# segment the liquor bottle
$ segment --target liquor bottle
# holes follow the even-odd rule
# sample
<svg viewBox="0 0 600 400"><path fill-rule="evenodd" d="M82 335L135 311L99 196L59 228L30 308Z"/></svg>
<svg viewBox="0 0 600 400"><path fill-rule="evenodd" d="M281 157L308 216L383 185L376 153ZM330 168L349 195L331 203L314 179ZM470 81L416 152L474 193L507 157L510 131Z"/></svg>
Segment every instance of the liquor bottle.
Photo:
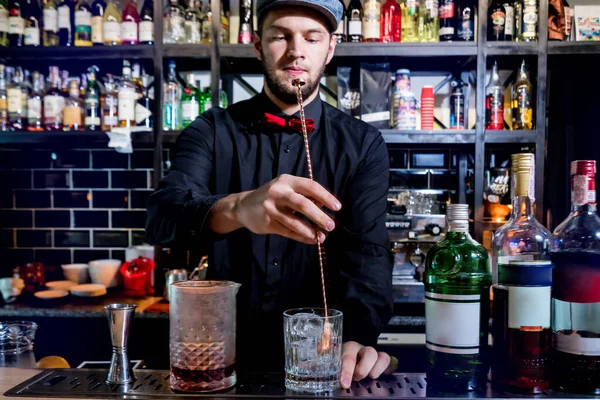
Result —
<svg viewBox="0 0 600 400"><path fill-rule="evenodd" d="M56 4L53 0L46 0L43 11L43 45L46 47L57 46L59 45L58 30L58 13L57 9Z"/></svg>
<svg viewBox="0 0 600 400"><path fill-rule="evenodd" d="M106 7L106 3L102 0L94 0L92 4L91 30L92 42L93 46L100 46L104 45L103 38L103 29L104 15Z"/></svg>
<svg viewBox="0 0 600 400"><path fill-rule="evenodd" d="M522 16L520 37L520 41L527 41L525 42L537 41L538 37L538 25L539 13L538 4L537 0L522 0Z"/></svg>
<svg viewBox="0 0 600 400"><path fill-rule="evenodd" d="M425 290L426 342L428 364L427 379L428 387L445 389L449 387L462 390L479 387L485 387L487 381L488 363L487 344L488 340L490 309L489 301L490 287L492 279L487 250L469 235L469 208L467 204L449 204L447 210L448 231L443 239L436 244L427 252L426 263L423 279Z"/></svg>
<svg viewBox="0 0 600 400"><path fill-rule="evenodd" d="M222 89L222 81L219 81L219 107L226 109L228 106L228 100L227 93L223 90Z"/></svg>
<svg viewBox="0 0 600 400"><path fill-rule="evenodd" d="M523 60L519 72L518 78L515 84L513 92L511 104L512 108L512 129L517 130L525 129L530 131L533 127L533 116L531 100L532 100L532 85L530 81L525 60Z"/></svg>
<svg viewBox="0 0 600 400"><path fill-rule="evenodd" d="M211 29L212 31L212 10L208 9L204 19L202 20L201 27L201 37L202 43L203 43L207 44L212 42Z"/></svg>
<svg viewBox="0 0 600 400"><path fill-rule="evenodd" d="M363 25L362 29L363 41L368 42L381 42L381 0L365 0L364 5Z"/></svg>
<svg viewBox="0 0 600 400"><path fill-rule="evenodd" d="M135 62L132 67L131 71L131 79L134 85L136 93L136 101L140 99L143 95L143 90L144 88L143 83L141 77L141 70L139 62Z"/></svg>
<svg viewBox="0 0 600 400"><path fill-rule="evenodd" d="M44 126L46 131L55 131L62 130L63 127L62 120L63 109L65 105L65 98L60 89L60 83L59 68L55 66L49 66L49 77L50 87L45 94L43 100L43 118Z"/></svg>
<svg viewBox="0 0 600 400"><path fill-rule="evenodd" d="M504 37L503 41L514 41L514 30L515 22L514 9L513 5L509 0L505 0L503 4L505 11Z"/></svg>
<svg viewBox="0 0 600 400"><path fill-rule="evenodd" d="M227 43L229 36L229 19L226 13L225 13L223 1L221 3L221 25L219 35L219 43Z"/></svg>
<svg viewBox="0 0 600 400"><path fill-rule="evenodd" d="M154 27L153 4L153 0L145 0L140 14L139 31L139 44L146 44L150 45L154 44Z"/></svg>
<svg viewBox="0 0 600 400"><path fill-rule="evenodd" d="M121 43L128 45L136 45L139 43L138 32L138 26L140 19L135 0L127 0L122 12L122 20L120 28L121 30Z"/></svg>
<svg viewBox="0 0 600 400"><path fill-rule="evenodd" d="M198 44L202 42L201 33L202 16L199 8L199 4L197 0L190 0L189 5L185 13L185 20L184 24L186 40L186 43Z"/></svg>
<svg viewBox="0 0 600 400"><path fill-rule="evenodd" d="M6 47L9 45L8 32L8 25L9 27L8 21L9 13L7 0L0 0L0 47Z"/></svg>
<svg viewBox="0 0 600 400"><path fill-rule="evenodd" d="M185 128L191 123L199 116L200 112L200 101L198 90L195 86L195 81L194 74L190 73L187 77L187 84L183 91L181 102L182 127Z"/></svg>
<svg viewBox="0 0 600 400"><path fill-rule="evenodd" d="M395 0L386 0L382 7L381 26L381 34L380 32L381 41L385 43L390 42L401 42L401 22L402 14L400 4Z"/></svg>
<svg viewBox="0 0 600 400"><path fill-rule="evenodd" d="M129 61L125 60L123 62L123 72L118 91L118 111L119 127L131 127L135 126L135 106L137 102L137 94L135 85L131 79L131 67Z"/></svg>
<svg viewBox="0 0 600 400"><path fill-rule="evenodd" d="M418 20L419 4L418 0L401 0L402 15L401 22L402 29L401 40L403 42L419 42L418 29Z"/></svg>
<svg viewBox="0 0 600 400"><path fill-rule="evenodd" d="M84 118L85 106L80 97L79 85L75 80L71 80L68 85L69 96L65 100L65 106L63 112L63 130L68 131L80 131L84 130Z"/></svg>
<svg viewBox="0 0 600 400"><path fill-rule="evenodd" d="M486 129L495 130L504 130L504 88L502 82L500 81L497 62L495 62L491 73L490 80L486 88Z"/></svg>
<svg viewBox="0 0 600 400"><path fill-rule="evenodd" d="M420 0L419 5L418 33L420 42L439 42L439 4L438 0Z"/></svg>
<svg viewBox="0 0 600 400"><path fill-rule="evenodd" d="M88 70L88 84L85 95L85 118L84 123L87 131L99 131L101 128L101 93L98 83L97 85L96 75L98 71L97 67L90 67Z"/></svg>
<svg viewBox="0 0 600 400"><path fill-rule="evenodd" d="M477 13L476 10L475 3L469 0L458 0L456 6L457 6L456 17L456 33L455 38L459 41L474 41L475 29L475 17Z"/></svg>
<svg viewBox="0 0 600 400"><path fill-rule="evenodd" d="M450 122L449 129L457 130L466 129L465 118L465 98L463 90L464 86L464 82L460 79L452 79L451 83L452 91L450 99Z"/></svg>
<svg viewBox="0 0 600 400"><path fill-rule="evenodd" d="M514 25L513 40L519 42L523 41L523 0L515 0L513 4L514 14Z"/></svg>
<svg viewBox="0 0 600 400"><path fill-rule="evenodd" d="M9 45L12 47L19 47L24 45L24 35L25 23L24 19L22 15L24 6L24 0L13 0L9 2L8 30Z"/></svg>
<svg viewBox="0 0 600 400"><path fill-rule="evenodd" d="M441 0L440 5L439 12L440 26L439 33L439 37L440 41L452 41L455 36L455 27L456 23L455 10L455 4L454 0Z"/></svg>
<svg viewBox="0 0 600 400"><path fill-rule="evenodd" d="M240 12L240 28L238 40L238 43L243 44L252 44L252 35L253 31L252 26L253 17L252 8L252 0L240 0ZM342 22L344 19L342 17Z"/></svg>
<svg viewBox="0 0 600 400"><path fill-rule="evenodd" d="M494 0L489 9L488 16L489 14L488 23L488 40L493 41L503 41L505 37L506 11L503 4L503 0Z"/></svg>
<svg viewBox="0 0 600 400"><path fill-rule="evenodd" d="M92 46L92 16L91 7L88 0L79 0L76 5L74 17L75 33L75 46Z"/></svg>
<svg viewBox="0 0 600 400"><path fill-rule="evenodd" d="M11 75L9 70L8 78L9 77L7 86L8 112L9 126L11 130L16 131L26 130L27 124L27 116L26 103L24 106L22 91L21 87L23 83L23 73L22 68L18 67L12 71L12 79L10 79Z"/></svg>
<svg viewBox="0 0 600 400"><path fill-rule="evenodd" d="M182 126L180 101L181 97L181 87L177 80L176 66L174 61L170 61L167 80L164 84L163 95L163 129L169 131L180 130Z"/></svg>
<svg viewBox="0 0 600 400"><path fill-rule="evenodd" d="M200 110L201 114L205 112L212 108L212 96L211 89L210 87L206 87L203 92L201 102L201 108Z"/></svg>
<svg viewBox="0 0 600 400"><path fill-rule="evenodd" d="M0 131L9 131L8 112L8 98L6 88L6 68L4 64L0 64Z"/></svg>
<svg viewBox="0 0 600 400"><path fill-rule="evenodd" d="M102 120L102 131L110 131L113 127L117 127L119 125L118 114L118 93L116 84L112 74L106 74L105 89L101 96Z"/></svg>
<svg viewBox="0 0 600 400"><path fill-rule="evenodd" d="M121 14L114 0L109 0L104 12L103 23L103 39L104 45L114 46L121 44Z"/></svg>
<svg viewBox="0 0 600 400"><path fill-rule="evenodd" d="M27 46L37 47L41 45L40 37L40 33L42 22L42 14L37 0L25 0L25 5L23 18L25 23L24 34L24 45Z"/></svg>
<svg viewBox="0 0 600 400"><path fill-rule="evenodd" d="M569 393L600 395L600 379L598 375L600 368L600 292L598 288L600 272L600 220L596 211L596 189L595 185L596 160L578 160L571 163L571 199L572 205L570 215L554 230L554 242L551 256L554 266L553 274L552 293L553 367L552 381L554 385Z"/></svg>
<svg viewBox="0 0 600 400"><path fill-rule="evenodd" d="M59 46L73 46L73 34L72 17L74 12L72 0L61 0L61 1L57 8L58 10L58 26Z"/></svg>
<svg viewBox="0 0 600 400"><path fill-rule="evenodd" d="M550 231L536 220L533 212L535 203L534 194L535 181L534 174L534 155L530 153L512 154L512 184L513 206L509 221L495 232L492 242L493 258L493 280L498 283L493 288L493 346L492 385L504 391L522 393L541 393L549 387L549 357L551 333L551 298L552 264L549 260L552 235Z"/></svg>
<svg viewBox="0 0 600 400"><path fill-rule="evenodd" d="M42 117L43 113L42 103L43 93L42 95L44 81L43 76L38 71L33 71L32 78L33 86L27 100L27 120L28 122L27 131L43 131L44 129L43 121Z"/></svg>
<svg viewBox="0 0 600 400"><path fill-rule="evenodd" d="M136 122L137 126L143 126L149 128L154 128L154 119L153 115L152 110L154 110L154 101L150 98L148 93L151 82L151 77L145 74L142 78L143 91L142 96L136 103L135 114Z"/></svg>
<svg viewBox="0 0 600 400"><path fill-rule="evenodd" d="M357 42L362 42L363 35L362 30L363 10L362 5L360 0L351 0L348 6L346 14L347 16L347 26L346 30L348 37L348 42L359 43Z"/></svg>
<svg viewBox="0 0 600 400"><path fill-rule="evenodd" d="M164 43L168 44L185 43L184 13L184 10L179 1L180 0L169 0L165 9L163 20L163 39Z"/></svg>

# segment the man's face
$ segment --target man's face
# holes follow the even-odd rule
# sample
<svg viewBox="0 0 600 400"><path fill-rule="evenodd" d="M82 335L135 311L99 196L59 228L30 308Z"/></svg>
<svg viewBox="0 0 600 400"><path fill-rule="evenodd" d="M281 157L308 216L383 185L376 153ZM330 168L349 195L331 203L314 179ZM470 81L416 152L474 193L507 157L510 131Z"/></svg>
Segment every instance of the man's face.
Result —
<svg viewBox="0 0 600 400"><path fill-rule="evenodd" d="M315 11L300 7L286 7L269 11L264 21L261 35L255 35L254 45L259 59L262 63L267 87L278 99L286 104L296 104L296 90L292 83L294 79L301 78L307 82L302 88L302 94L305 99L317 90L326 65L331 61L335 47L335 41L329 31L325 18Z"/></svg>

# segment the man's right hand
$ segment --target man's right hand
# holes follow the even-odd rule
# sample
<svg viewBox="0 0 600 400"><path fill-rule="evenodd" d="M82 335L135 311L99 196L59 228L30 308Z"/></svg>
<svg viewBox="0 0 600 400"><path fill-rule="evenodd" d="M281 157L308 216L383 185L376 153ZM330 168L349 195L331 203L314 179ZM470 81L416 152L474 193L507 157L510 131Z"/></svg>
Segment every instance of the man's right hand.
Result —
<svg viewBox="0 0 600 400"><path fill-rule="evenodd" d="M281 175L258 189L229 196L220 200L214 208L209 221L211 229L217 233L228 233L242 226L257 234L277 234L303 243L312 244L317 244L317 235L320 242L325 241L325 236L321 231L332 231L336 224L326 213L321 210L321 205L338 212L342 207L338 200L318 183L306 178L287 175ZM296 213L302 214L317 226L313 226Z"/></svg>

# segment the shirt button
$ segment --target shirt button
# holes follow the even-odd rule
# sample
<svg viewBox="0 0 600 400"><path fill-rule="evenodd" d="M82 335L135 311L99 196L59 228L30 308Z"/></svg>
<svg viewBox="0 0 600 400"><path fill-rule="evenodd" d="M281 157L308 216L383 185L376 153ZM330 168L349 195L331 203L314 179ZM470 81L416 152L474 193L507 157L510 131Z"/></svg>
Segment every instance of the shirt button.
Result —
<svg viewBox="0 0 600 400"><path fill-rule="evenodd" d="M284 148L284 153L290 153L290 148L286 146L285 150Z"/></svg>
<svg viewBox="0 0 600 400"><path fill-rule="evenodd" d="M272 261L272 263L275 267L276 266L278 265L278 261L275 257Z"/></svg>

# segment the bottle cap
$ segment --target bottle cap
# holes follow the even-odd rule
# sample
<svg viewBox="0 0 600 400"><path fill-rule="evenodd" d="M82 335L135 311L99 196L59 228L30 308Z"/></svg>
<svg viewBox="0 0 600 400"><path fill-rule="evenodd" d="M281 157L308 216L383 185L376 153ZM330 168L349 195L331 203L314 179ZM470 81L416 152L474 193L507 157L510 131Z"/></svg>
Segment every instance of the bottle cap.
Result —
<svg viewBox="0 0 600 400"><path fill-rule="evenodd" d="M596 160L576 160L571 163L571 175L585 175L591 178L594 178L596 173Z"/></svg>
<svg viewBox="0 0 600 400"><path fill-rule="evenodd" d="M534 155L531 153L516 153L511 156L512 162L512 171L516 180L515 185L515 196L529 196L530 192L530 179L532 175L532 171L534 166Z"/></svg>
<svg viewBox="0 0 600 400"><path fill-rule="evenodd" d="M468 204L449 204L447 207L447 213L446 211L447 219L450 221L464 220L468 220L469 216L469 208Z"/></svg>

